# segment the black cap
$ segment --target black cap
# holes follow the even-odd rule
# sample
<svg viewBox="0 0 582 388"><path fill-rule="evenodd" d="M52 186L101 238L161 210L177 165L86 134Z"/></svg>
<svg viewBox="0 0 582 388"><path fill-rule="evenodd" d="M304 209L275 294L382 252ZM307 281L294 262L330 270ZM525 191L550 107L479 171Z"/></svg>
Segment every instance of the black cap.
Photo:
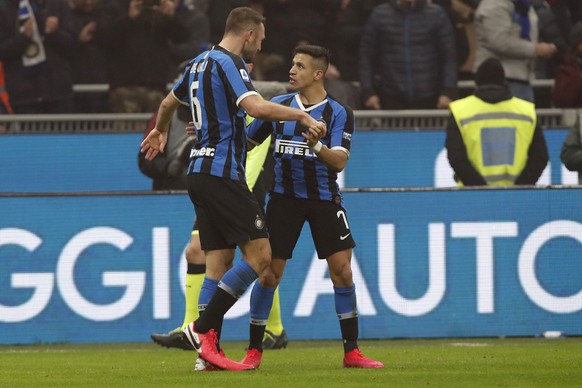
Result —
<svg viewBox="0 0 582 388"><path fill-rule="evenodd" d="M477 86L493 84L504 85L506 80L505 77L505 73L503 67L501 63L498 59L494 58L490 58L480 64L475 75L475 82Z"/></svg>

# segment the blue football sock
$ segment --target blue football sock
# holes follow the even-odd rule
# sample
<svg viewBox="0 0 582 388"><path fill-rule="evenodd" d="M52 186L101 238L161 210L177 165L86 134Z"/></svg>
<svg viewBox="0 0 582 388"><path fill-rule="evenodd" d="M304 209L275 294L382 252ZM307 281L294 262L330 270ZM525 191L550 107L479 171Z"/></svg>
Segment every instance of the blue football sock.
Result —
<svg viewBox="0 0 582 388"><path fill-rule="evenodd" d="M207 305L214 295L218 287L218 281L205 277L202 286L198 300L198 308L199 312L204 311Z"/></svg>
<svg viewBox="0 0 582 388"><path fill-rule="evenodd" d="M258 277L258 275L246 261L240 260L228 271L225 274L220 281L219 287L233 296L238 299Z"/></svg>
<svg viewBox="0 0 582 388"><path fill-rule="evenodd" d="M270 311L273 303L274 293L276 288L269 288L262 285L257 281L254 286L251 294L250 305L250 312L251 324L266 326Z"/></svg>
<svg viewBox="0 0 582 388"><path fill-rule="evenodd" d="M335 307L337 315L340 320L349 318L357 316L357 305L355 289L355 284L350 287L334 287L334 293Z"/></svg>

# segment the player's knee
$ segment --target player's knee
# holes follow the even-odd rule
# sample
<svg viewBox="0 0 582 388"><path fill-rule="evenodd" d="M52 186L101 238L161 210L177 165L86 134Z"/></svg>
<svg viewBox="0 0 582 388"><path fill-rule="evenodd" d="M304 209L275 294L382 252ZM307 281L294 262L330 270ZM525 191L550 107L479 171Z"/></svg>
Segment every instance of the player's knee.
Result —
<svg viewBox="0 0 582 388"><path fill-rule="evenodd" d="M261 284L265 287L272 288L276 288L279 284L281 279L276 276L272 271L267 270L261 275L259 280Z"/></svg>
<svg viewBox="0 0 582 388"><path fill-rule="evenodd" d="M263 271L269 267L271 260L271 255L270 248L268 251L264 250L266 251L261 250L260 254L256 257L257 268L261 270L257 273L262 273Z"/></svg>
<svg viewBox="0 0 582 388"><path fill-rule="evenodd" d="M205 264L206 260L205 259L204 253L200 247L200 245L193 244L189 244L186 250L186 259L188 263L193 264Z"/></svg>
<svg viewBox="0 0 582 388"><path fill-rule="evenodd" d="M263 273L269 266L271 261L271 249L267 239L259 239L257 240L253 240L244 246L243 250L243 254L245 259L248 263L259 275Z"/></svg>
<svg viewBox="0 0 582 388"><path fill-rule="evenodd" d="M346 265L337 269L331 273L332 280L335 285L348 285L353 283L353 275L352 270L350 265Z"/></svg>

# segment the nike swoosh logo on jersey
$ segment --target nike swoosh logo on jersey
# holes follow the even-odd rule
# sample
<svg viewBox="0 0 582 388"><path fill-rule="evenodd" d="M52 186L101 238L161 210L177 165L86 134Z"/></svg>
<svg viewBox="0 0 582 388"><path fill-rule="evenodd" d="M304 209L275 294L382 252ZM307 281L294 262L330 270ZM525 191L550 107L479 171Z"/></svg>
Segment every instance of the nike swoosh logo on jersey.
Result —
<svg viewBox="0 0 582 388"><path fill-rule="evenodd" d="M344 240L349 236L350 236L351 233L348 233L348 234L344 236L340 236L340 240L344 241L342 240Z"/></svg>

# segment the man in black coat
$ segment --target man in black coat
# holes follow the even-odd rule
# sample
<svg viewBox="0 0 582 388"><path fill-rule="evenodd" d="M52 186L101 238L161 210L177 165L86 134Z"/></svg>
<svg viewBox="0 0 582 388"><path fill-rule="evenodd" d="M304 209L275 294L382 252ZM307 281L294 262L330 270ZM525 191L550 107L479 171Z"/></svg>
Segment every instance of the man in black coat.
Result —
<svg viewBox="0 0 582 388"><path fill-rule="evenodd" d="M74 112L71 68L68 58L74 47L74 36L67 28L70 16L70 10L65 0L26 0L22 4L27 11L19 17L20 0L2 0L0 4L0 61L4 63L6 86L14 113L19 114L44 113L70 113Z"/></svg>

